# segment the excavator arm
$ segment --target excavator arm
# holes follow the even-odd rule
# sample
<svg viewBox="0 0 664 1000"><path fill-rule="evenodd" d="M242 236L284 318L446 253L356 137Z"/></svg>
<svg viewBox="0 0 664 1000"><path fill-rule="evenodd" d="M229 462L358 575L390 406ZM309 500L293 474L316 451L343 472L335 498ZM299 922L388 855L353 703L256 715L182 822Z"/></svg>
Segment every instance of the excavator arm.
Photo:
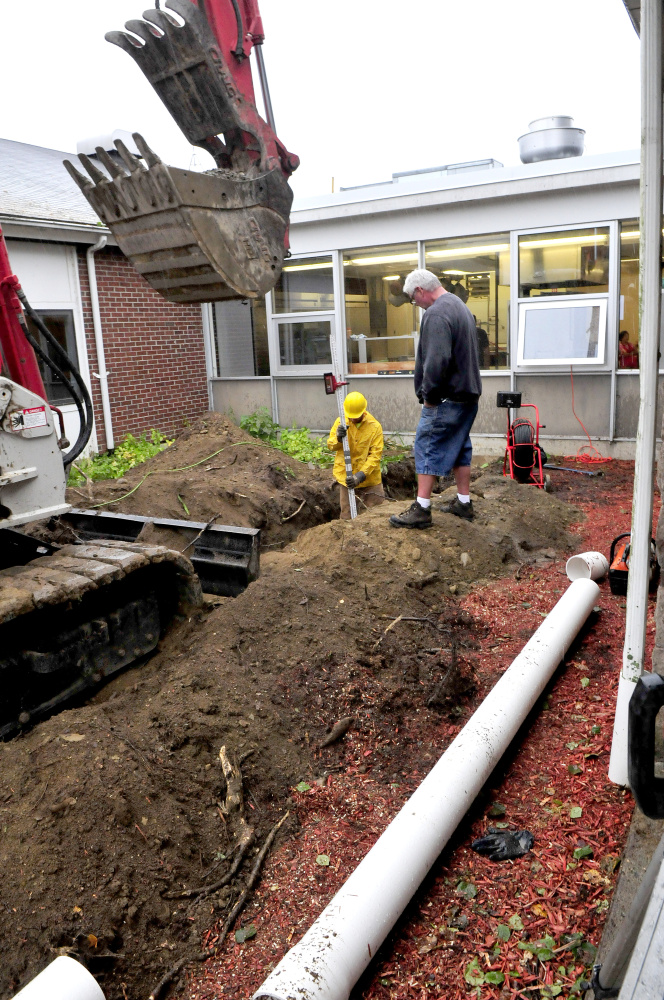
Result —
<svg viewBox="0 0 664 1000"><path fill-rule="evenodd" d="M166 0L166 9L145 10L142 20L127 21L126 31L110 31L105 37L129 54L145 74L189 142L210 152L217 169L201 174L164 165L139 134L134 134L135 152L116 140L117 154L97 148L97 163L82 154L80 158L89 179L67 160L65 165L100 218L111 229L120 247L148 282L170 302L201 302L262 297L277 282L288 248L288 225L292 195L287 179L300 162L276 137L273 121L267 122L257 113L249 59L251 48L255 46L267 117L273 118L261 55L263 31L256 0Z"/></svg>

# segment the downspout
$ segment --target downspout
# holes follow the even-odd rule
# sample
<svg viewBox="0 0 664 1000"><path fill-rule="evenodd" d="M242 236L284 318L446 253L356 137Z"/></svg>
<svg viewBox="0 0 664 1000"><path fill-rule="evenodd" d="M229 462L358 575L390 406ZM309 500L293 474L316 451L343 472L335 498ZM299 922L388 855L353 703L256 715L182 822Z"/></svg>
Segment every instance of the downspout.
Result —
<svg viewBox="0 0 664 1000"><path fill-rule="evenodd" d="M588 578L574 581L421 784L302 939L285 956L254 995L253 999L294 1000L347 1000L353 986L365 970L522 725L596 603L600 588Z"/></svg>
<svg viewBox="0 0 664 1000"><path fill-rule="evenodd" d="M106 367L102 328L99 303L94 254L105 247L107 243L107 236L101 236L97 242L86 251L86 258L89 282L92 314L98 368L98 372L93 373L99 381L100 386L106 445L107 450L114 450L114 440L108 383L108 375Z"/></svg>
<svg viewBox="0 0 664 1000"><path fill-rule="evenodd" d="M641 0L641 121L642 125L639 293L640 349L640 405L636 444L630 554L623 661L619 682L609 769L609 780L624 786L628 784L627 740L629 702L635 686L644 669L647 607L649 587L656 435L656 417L661 296L662 156L662 0Z"/></svg>

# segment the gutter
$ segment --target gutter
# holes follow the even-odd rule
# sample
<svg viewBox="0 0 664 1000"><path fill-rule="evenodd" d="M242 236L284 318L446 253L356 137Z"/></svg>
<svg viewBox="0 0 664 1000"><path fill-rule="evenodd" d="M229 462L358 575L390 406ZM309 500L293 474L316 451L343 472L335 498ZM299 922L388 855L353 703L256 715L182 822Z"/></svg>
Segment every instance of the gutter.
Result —
<svg viewBox="0 0 664 1000"><path fill-rule="evenodd" d="M53 230L65 233L79 234L81 238L78 242L94 242L98 237L100 233L107 235L110 243L115 244L115 240L108 228L97 223L88 223L72 220L12 214L5 211L0 211L0 221L6 234L13 238L19 238L20 230L24 228L28 230L41 229L48 231ZM35 238L34 234L30 231L30 238ZM14 231L10 231L13 227Z"/></svg>
<svg viewBox="0 0 664 1000"><path fill-rule="evenodd" d="M600 588L592 580L580 579L573 582L452 743L306 934L282 959L251 1000L347 1000L351 990L373 958L523 724L595 605Z"/></svg>
<svg viewBox="0 0 664 1000"><path fill-rule="evenodd" d="M104 344L99 303L94 254L105 247L108 241L107 236L102 235L95 244L86 251L86 257L89 282L92 314L98 367L100 371L92 373L99 381L100 387L106 444L106 450L114 450L114 440L110 399L108 388L108 373L106 368Z"/></svg>

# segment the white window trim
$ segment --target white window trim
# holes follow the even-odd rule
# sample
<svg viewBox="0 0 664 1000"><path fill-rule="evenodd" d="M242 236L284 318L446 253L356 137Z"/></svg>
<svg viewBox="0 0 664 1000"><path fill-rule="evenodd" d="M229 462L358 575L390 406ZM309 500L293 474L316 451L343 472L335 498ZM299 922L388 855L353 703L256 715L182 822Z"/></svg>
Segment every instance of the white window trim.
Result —
<svg viewBox="0 0 664 1000"><path fill-rule="evenodd" d="M608 295L585 295L578 296L567 296L552 298L542 296L535 299L523 299L519 301L517 365L520 369L529 369L554 366L595 367L603 366L605 362L607 337L607 317ZM600 306L599 327L598 354L595 358L579 357L559 357L548 359L529 359L523 357L525 325L527 312L577 307Z"/></svg>
<svg viewBox="0 0 664 1000"><path fill-rule="evenodd" d="M332 370L333 366L331 362L315 365L286 365L281 363L279 337L279 325L289 323L315 322L319 320L330 322L330 334L336 338L337 325L335 311L317 311L312 313L302 313L280 314L273 316L275 353L276 357L276 375L320 375Z"/></svg>
<svg viewBox="0 0 664 1000"><path fill-rule="evenodd" d="M609 228L609 292L596 295L581 294L580 298L603 298L607 301L604 353L602 364L596 359L585 359L584 368L592 366L597 373L616 373L618 326L620 247L619 233L621 220L613 218L546 227L512 230L510 236L510 278L511 292L510 296L511 364L511 384L514 389L518 374L535 373L539 368L548 374L553 374L556 367L562 371L571 364L562 360L547 362L523 362L519 361L521 318L521 303L556 301L560 296L539 296L535 299L519 297L520 284L519 261L519 242L522 237L569 232L587 229ZM563 296L566 301L574 301L577 296ZM573 361L574 366L581 362ZM615 402L615 392L612 397Z"/></svg>

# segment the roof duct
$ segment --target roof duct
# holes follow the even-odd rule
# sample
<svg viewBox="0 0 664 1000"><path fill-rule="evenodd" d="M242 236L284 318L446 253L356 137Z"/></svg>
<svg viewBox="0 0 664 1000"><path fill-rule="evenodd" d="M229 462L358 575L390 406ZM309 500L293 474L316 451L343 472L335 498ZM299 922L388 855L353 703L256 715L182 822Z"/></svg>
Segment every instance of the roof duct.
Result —
<svg viewBox="0 0 664 1000"><path fill-rule="evenodd" d="M140 157L141 155L134 140L131 132L121 129L116 129L111 133L107 133L86 138L77 142L77 155L84 154L91 156L96 156L96 151L97 147L102 147L107 153L117 154L117 149L115 145L115 140L118 139L122 140L133 155Z"/></svg>
<svg viewBox="0 0 664 1000"><path fill-rule="evenodd" d="M564 116L550 116L529 122L529 131L518 138L520 156L522 163L531 163L547 160L579 156L583 154L585 130L574 127L572 117Z"/></svg>

